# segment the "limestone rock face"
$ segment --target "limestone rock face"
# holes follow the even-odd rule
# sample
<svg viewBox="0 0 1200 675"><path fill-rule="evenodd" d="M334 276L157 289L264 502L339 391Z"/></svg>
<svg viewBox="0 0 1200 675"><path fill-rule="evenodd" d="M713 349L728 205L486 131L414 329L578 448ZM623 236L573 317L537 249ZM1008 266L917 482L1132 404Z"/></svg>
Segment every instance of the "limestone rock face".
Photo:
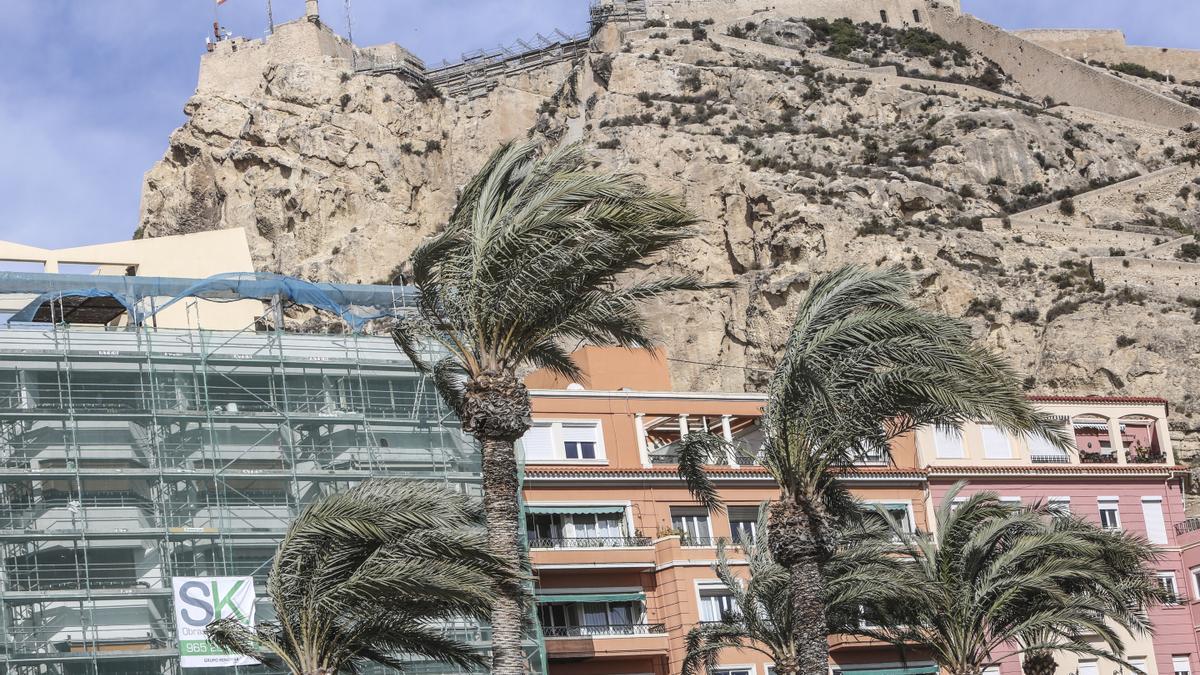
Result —
<svg viewBox="0 0 1200 675"><path fill-rule="evenodd" d="M584 142L599 169L637 172L653 187L682 193L704 223L697 239L661 258L650 272L695 272L710 280L736 279L737 290L678 296L646 311L670 355L678 389L735 390L760 388L790 325L795 301L816 276L846 263L905 266L919 278L922 304L970 320L979 338L1007 354L1025 375L1031 392L1160 395L1170 399L1182 451L1196 450L1200 436L1200 268L1185 247L1200 224L1200 178L1194 134L1023 97L1021 87L980 56L929 37L863 26L849 50L804 21L758 18L748 31L743 22L695 29L606 27L586 55L503 76L471 95L435 96L393 75L356 74L341 60L272 63L264 69L256 91L222 94L209 87L187 102L188 122L173 134L165 157L146 174L139 232L147 237L218 228L245 228L258 268L314 279L370 283L389 283L414 245L439 227L455 204L456 192L498 143L511 137Z"/></svg>

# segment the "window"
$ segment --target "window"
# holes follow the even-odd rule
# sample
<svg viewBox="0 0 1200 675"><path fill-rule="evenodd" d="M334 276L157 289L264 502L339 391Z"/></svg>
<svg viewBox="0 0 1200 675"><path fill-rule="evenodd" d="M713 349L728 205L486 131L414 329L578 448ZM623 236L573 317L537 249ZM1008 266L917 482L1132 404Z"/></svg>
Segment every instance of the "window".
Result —
<svg viewBox="0 0 1200 675"><path fill-rule="evenodd" d="M559 636L624 634L634 627L642 624L644 620L644 607L641 602L627 601L615 602L545 602L538 605L538 616L543 629L549 637Z"/></svg>
<svg viewBox="0 0 1200 675"><path fill-rule="evenodd" d="M920 23L921 19L920 18L920 14L918 9L913 9L912 12L914 22L919 23Z"/></svg>
<svg viewBox="0 0 1200 675"><path fill-rule="evenodd" d="M1162 497L1143 497L1141 501L1147 537L1150 542L1155 544L1164 545L1168 543L1167 533L1162 506Z"/></svg>
<svg viewBox="0 0 1200 675"><path fill-rule="evenodd" d="M597 435L597 427L593 424L564 424L562 430L564 445L564 454L567 459L596 459Z"/></svg>
<svg viewBox="0 0 1200 675"><path fill-rule="evenodd" d="M935 428L934 432L935 436L934 444L937 458L942 459L964 458L965 454L960 430L952 429Z"/></svg>
<svg viewBox="0 0 1200 675"><path fill-rule="evenodd" d="M1008 436L1000 429L993 425L980 425L980 429L983 441L984 451L984 455L986 459L1011 459L1013 455Z"/></svg>
<svg viewBox="0 0 1200 675"><path fill-rule="evenodd" d="M733 598L723 586L706 588L701 587L699 591L700 607L700 619L704 622L715 622L722 621L725 617L734 615Z"/></svg>
<svg viewBox="0 0 1200 675"><path fill-rule="evenodd" d="M982 675L1000 675L1000 670L999 666L992 665L994 666L988 666L983 669ZM1079 675L1085 675L1081 670ZM1096 673L1092 673L1091 675L1096 675Z"/></svg>
<svg viewBox="0 0 1200 675"><path fill-rule="evenodd" d="M1193 567L1190 571L1190 575L1192 580L1193 590L1193 597L1200 599L1200 567Z"/></svg>
<svg viewBox="0 0 1200 675"><path fill-rule="evenodd" d="M1047 505L1050 512L1056 516L1063 517L1071 516L1071 508L1070 504L1071 500L1069 496L1054 496L1048 498Z"/></svg>
<svg viewBox="0 0 1200 675"><path fill-rule="evenodd" d="M1077 675L1099 675L1098 663L1094 660L1081 660L1078 664Z"/></svg>
<svg viewBox="0 0 1200 675"><path fill-rule="evenodd" d="M881 9L880 14L881 24L888 24L888 15L886 10Z"/></svg>
<svg viewBox="0 0 1200 675"><path fill-rule="evenodd" d="M536 422L520 440L526 462L597 461L605 460L599 422Z"/></svg>
<svg viewBox="0 0 1200 675"><path fill-rule="evenodd" d="M1111 530L1120 529L1119 506L1118 498L1114 497L1102 497L1098 499L1100 524L1102 528Z"/></svg>
<svg viewBox="0 0 1200 675"><path fill-rule="evenodd" d="M621 512L615 510L611 513L592 514L550 513L531 513L526 516L527 534L531 547L579 546L584 547L611 544L611 539L624 537L624 518Z"/></svg>
<svg viewBox="0 0 1200 675"><path fill-rule="evenodd" d="M1069 463L1069 458L1067 452L1063 449L1056 447L1043 437L1038 435L1027 435L1026 438L1030 453L1030 458L1033 463Z"/></svg>
<svg viewBox="0 0 1200 675"><path fill-rule="evenodd" d="M915 533L915 528L911 512L910 504L906 502L898 502L896 503L880 503L880 505L888 514L901 528L904 532Z"/></svg>
<svg viewBox="0 0 1200 675"><path fill-rule="evenodd" d="M712 670L713 675L753 675L751 668L718 668ZM773 666L771 668L773 671Z"/></svg>
<svg viewBox="0 0 1200 675"><path fill-rule="evenodd" d="M1164 600L1164 604L1171 605L1178 604L1180 599L1176 583L1176 578L1174 572L1159 572L1156 579L1166 595L1166 599Z"/></svg>
<svg viewBox="0 0 1200 675"><path fill-rule="evenodd" d="M1012 507L1019 507L1022 501L1020 496L1002 496L998 499L1007 506Z"/></svg>
<svg viewBox="0 0 1200 675"><path fill-rule="evenodd" d="M1172 656L1173 671L1174 675L1191 675L1190 660L1190 656L1186 655L1176 655Z"/></svg>
<svg viewBox="0 0 1200 675"><path fill-rule="evenodd" d="M710 519L708 511L702 508L688 507L671 507L672 527L681 532L683 545L692 545L703 546L710 545L712 537L711 532Z"/></svg>
<svg viewBox="0 0 1200 675"><path fill-rule="evenodd" d="M1132 667L1135 675L1139 674L1146 675L1146 668L1147 666L1145 657L1128 657L1127 660Z"/></svg>
<svg viewBox="0 0 1200 675"><path fill-rule="evenodd" d="M732 538L734 542L739 544L752 543L757 533L757 526L759 514L758 507L729 507L728 509Z"/></svg>

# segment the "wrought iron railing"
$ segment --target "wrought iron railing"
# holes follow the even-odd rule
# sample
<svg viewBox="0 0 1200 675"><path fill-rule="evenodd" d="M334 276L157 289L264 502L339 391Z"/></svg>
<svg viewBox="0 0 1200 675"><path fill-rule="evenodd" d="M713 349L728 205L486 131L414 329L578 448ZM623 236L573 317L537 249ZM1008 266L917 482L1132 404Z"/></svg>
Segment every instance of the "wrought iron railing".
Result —
<svg viewBox="0 0 1200 675"><path fill-rule="evenodd" d="M561 637L628 636L665 634L665 625L661 623L640 623L638 624L616 624L592 626L543 626L542 631L544 636L548 638Z"/></svg>
<svg viewBox="0 0 1200 675"><path fill-rule="evenodd" d="M1183 535L1183 534L1195 531L1200 530L1200 517L1193 517L1187 519L1184 521L1175 525L1175 531L1177 535Z"/></svg>
<svg viewBox="0 0 1200 675"><path fill-rule="evenodd" d="M731 543L729 538L721 537L695 537L685 534L681 536L681 545L693 547L716 547L722 544L728 545Z"/></svg>
<svg viewBox="0 0 1200 675"><path fill-rule="evenodd" d="M1065 454L1032 454L1031 459L1032 463L1041 464L1065 464L1070 463L1070 457Z"/></svg>
<svg viewBox="0 0 1200 675"><path fill-rule="evenodd" d="M651 543L650 537L636 536L619 536L617 537L589 537L529 538L529 547L534 548L565 549L588 548L650 547Z"/></svg>

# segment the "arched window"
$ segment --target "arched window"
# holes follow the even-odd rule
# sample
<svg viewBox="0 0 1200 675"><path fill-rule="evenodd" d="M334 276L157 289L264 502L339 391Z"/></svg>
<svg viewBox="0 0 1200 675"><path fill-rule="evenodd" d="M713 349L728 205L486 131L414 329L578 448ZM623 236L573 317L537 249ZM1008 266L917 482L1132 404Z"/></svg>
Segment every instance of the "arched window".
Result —
<svg viewBox="0 0 1200 675"><path fill-rule="evenodd" d="M880 9L880 15L881 23L886 24L888 23L888 16L886 10Z"/></svg>
<svg viewBox="0 0 1200 675"><path fill-rule="evenodd" d="M919 10L917 9L913 9L912 12L914 22L920 23L921 20Z"/></svg>

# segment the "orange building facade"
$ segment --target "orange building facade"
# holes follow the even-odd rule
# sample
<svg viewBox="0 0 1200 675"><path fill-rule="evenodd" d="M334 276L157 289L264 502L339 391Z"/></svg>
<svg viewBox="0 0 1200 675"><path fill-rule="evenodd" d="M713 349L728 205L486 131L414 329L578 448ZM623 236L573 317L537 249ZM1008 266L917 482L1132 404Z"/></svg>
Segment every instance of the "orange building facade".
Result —
<svg viewBox="0 0 1200 675"><path fill-rule="evenodd" d="M686 633L700 622L719 621L729 602L713 570L720 541L734 544L754 535L760 504L779 495L776 484L759 464L757 419L766 398L760 394L671 392L663 354L588 349L580 360L589 376L588 389L539 372L526 379L533 393L534 426L521 441L527 535L535 578L538 613L551 675L666 675L680 672ZM1070 508L1088 518L1089 503L1121 495L1122 508L1138 509L1121 522L1142 532L1156 513L1171 536L1164 571L1184 578L1174 534L1182 513L1182 478L1171 451L1163 401L1131 399L1119 405L1071 401L1039 401L1074 431L1080 451L1058 454L1023 439L1001 439L985 424L970 424L956 441L926 428L896 441L890 460L867 461L845 471L841 478L862 501L882 504L908 529L934 531L933 513L953 480L970 479L972 489L997 489L1005 499L1063 499L1078 492ZM693 499L677 475L673 445L682 435L699 431L720 435L739 449L729 463L711 469L726 509L709 513ZM831 638L831 668L835 675L912 675L938 672L936 667L910 652L906 661L890 646L855 638ZM1190 639L1168 646L1139 644L1148 673L1182 675L1179 664L1195 662L1195 641ZM757 652L728 650L716 675L772 675L770 659ZM1117 675L1111 664L1070 660L1078 673ZM1017 675L1019 659L1000 658L988 675ZM735 570L745 572L744 557L734 545L725 548Z"/></svg>

